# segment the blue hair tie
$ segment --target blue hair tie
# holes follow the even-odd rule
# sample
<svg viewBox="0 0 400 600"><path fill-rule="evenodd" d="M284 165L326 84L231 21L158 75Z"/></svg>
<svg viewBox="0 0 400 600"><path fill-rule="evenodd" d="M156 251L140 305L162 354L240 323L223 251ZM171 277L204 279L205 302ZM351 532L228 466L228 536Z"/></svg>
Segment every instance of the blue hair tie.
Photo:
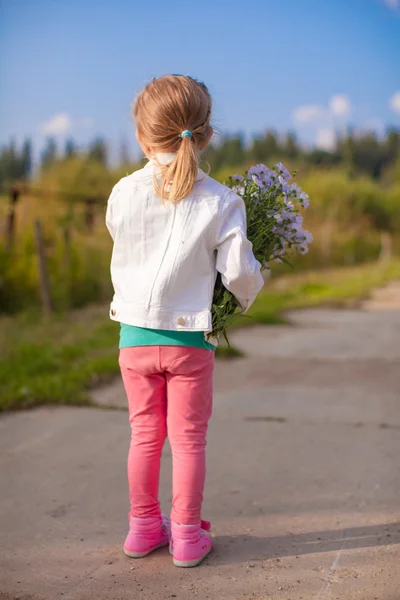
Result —
<svg viewBox="0 0 400 600"><path fill-rule="evenodd" d="M192 135L191 131L187 130L185 130L178 136L181 137L183 139L185 137L190 137L191 139Z"/></svg>

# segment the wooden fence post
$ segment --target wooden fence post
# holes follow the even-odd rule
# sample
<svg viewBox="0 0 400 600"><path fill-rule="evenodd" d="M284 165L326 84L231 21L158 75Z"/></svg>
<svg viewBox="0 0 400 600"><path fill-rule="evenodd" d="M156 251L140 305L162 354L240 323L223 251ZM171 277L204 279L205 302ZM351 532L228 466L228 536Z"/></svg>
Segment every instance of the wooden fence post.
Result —
<svg viewBox="0 0 400 600"><path fill-rule="evenodd" d="M10 190L9 195L9 206L5 224L6 250L10 251L13 245L14 240L15 236L15 217L16 205L18 201L20 195L20 191L15 184Z"/></svg>
<svg viewBox="0 0 400 600"><path fill-rule="evenodd" d="M52 312L52 308L50 288L45 253L44 243L40 219L36 219L34 223L36 248L38 261L39 275L39 283L42 306L43 311L46 316L50 315Z"/></svg>

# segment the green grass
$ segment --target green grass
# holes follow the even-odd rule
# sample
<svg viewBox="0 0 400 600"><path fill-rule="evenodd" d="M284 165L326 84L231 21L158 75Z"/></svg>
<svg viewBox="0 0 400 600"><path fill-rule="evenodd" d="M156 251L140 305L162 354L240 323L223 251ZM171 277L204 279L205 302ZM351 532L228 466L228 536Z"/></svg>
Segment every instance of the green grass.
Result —
<svg viewBox="0 0 400 600"><path fill-rule="evenodd" d="M244 356L243 352L239 349L232 345L221 344L216 350L216 358L223 360L229 360L237 358L240 358Z"/></svg>
<svg viewBox="0 0 400 600"><path fill-rule="evenodd" d="M45 320L34 314L26 314L0 318L0 410L27 408L42 404L64 404L79 405L88 403L88 389L112 378L118 373L117 351L118 339L118 325L108 319L107 308L100 306L92 306L82 310ZM400 278L400 262L392 261L336 270L328 270L293 274L270 281L257 299L248 316L238 319L236 326L247 326L257 324L277 324L286 322L283 313L289 309L323 305L339 306L366 297L371 289L382 285L390 279ZM218 351L218 357L227 359L239 356L241 351L233 347L222 346Z"/></svg>
<svg viewBox="0 0 400 600"><path fill-rule="evenodd" d="M355 267L310 271L283 277L270 281L259 295L247 316L238 319L236 326L250 326L256 324L277 324L286 322L284 311L316 306L344 307L367 298L372 289L383 285L390 280L400 278L400 260L365 264Z"/></svg>
<svg viewBox="0 0 400 600"><path fill-rule="evenodd" d="M35 318L35 315L23 315L12 318L4 318L0 320L0 345L1 351L0 374L0 410L31 407L40 404L70 404L79 405L88 403L87 389L110 379L118 373L117 355L118 335L118 325L108 319L106 308L95 306L63 316L47 320Z"/></svg>

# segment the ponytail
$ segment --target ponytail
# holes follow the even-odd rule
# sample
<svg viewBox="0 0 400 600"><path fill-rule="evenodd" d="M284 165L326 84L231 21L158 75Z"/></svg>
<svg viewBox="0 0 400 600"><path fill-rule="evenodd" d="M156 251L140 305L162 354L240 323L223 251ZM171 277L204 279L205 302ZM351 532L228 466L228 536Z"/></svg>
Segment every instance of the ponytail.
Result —
<svg viewBox="0 0 400 600"><path fill-rule="evenodd" d="M154 176L154 189L163 201L168 200L171 202L177 202L188 196L192 191L198 176L198 153L192 137L186 136L180 140L179 148L172 162L165 166L161 167L161 183L156 173Z"/></svg>
<svg viewBox="0 0 400 600"><path fill-rule="evenodd" d="M168 75L151 81L138 96L134 104L133 111L140 139L155 152L170 152L176 155L169 165L158 165L159 171L154 177L153 182L155 191L163 201L177 202L188 196L192 191L198 176L199 150L206 145L209 139L211 128L210 123L212 102L207 87L202 83L188 76L176 75Z"/></svg>

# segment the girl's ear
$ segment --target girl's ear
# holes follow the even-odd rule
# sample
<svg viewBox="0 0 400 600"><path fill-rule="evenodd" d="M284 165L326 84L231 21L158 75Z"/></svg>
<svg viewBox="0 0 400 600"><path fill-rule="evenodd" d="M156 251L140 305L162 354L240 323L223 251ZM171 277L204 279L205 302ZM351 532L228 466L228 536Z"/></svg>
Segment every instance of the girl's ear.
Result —
<svg viewBox="0 0 400 600"><path fill-rule="evenodd" d="M142 142L139 132L136 129L136 137L139 144L143 152L146 156L148 158L150 158L152 153L151 154L151 149Z"/></svg>
<svg viewBox="0 0 400 600"><path fill-rule="evenodd" d="M200 148L201 150L207 147L208 143L209 144L214 132L213 128L210 125L209 128L206 139L201 145Z"/></svg>

